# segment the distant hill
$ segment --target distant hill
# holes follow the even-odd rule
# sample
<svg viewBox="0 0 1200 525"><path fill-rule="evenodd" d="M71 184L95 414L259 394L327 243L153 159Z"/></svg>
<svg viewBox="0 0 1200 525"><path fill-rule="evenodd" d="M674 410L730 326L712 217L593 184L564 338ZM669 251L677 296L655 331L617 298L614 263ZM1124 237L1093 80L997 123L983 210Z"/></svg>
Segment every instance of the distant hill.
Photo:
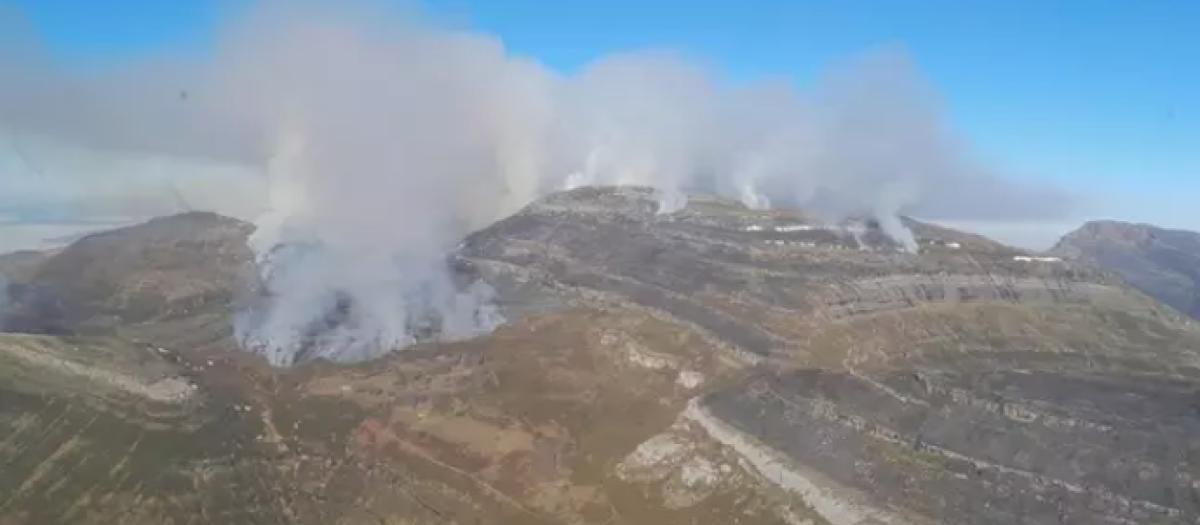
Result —
<svg viewBox="0 0 1200 525"><path fill-rule="evenodd" d="M0 316L0 328L36 334L73 334L106 333L175 320L212 318L227 326L230 302L251 257L245 241L253 227L247 223L210 213L198 212L154 219L142 224L87 235L64 248L48 252L23 251L0 256L0 270L9 278L8 305Z"/></svg>
<svg viewBox="0 0 1200 525"><path fill-rule="evenodd" d="M1192 317L1200 319L1200 233L1117 221L1093 221L1064 236L1051 251L1059 255L1086 260L1120 274L1133 286L1164 303Z"/></svg>

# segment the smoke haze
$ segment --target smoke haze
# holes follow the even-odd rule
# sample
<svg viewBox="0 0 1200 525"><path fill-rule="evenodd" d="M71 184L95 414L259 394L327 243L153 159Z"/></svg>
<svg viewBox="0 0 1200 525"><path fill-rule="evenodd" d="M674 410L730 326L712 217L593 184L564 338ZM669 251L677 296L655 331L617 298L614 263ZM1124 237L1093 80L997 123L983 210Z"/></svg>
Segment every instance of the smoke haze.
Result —
<svg viewBox="0 0 1200 525"><path fill-rule="evenodd" d="M8 279L4 273L0 272L0 330L4 329L6 321L5 316L9 302L9 283Z"/></svg>
<svg viewBox="0 0 1200 525"><path fill-rule="evenodd" d="M131 215L160 213L172 190L199 197L191 205L247 217L259 226L252 239L267 299L244 310L234 324L243 344L283 366L298 358L309 331L345 302L353 304L348 318L323 333L317 352L332 359L359 360L408 342L426 314L435 311L445 337L463 337L491 329L500 319L487 307L489 291L482 283L460 290L445 269L444 257L465 234L511 213L547 192L588 184L638 184L657 189L663 213L682 207L686 191L710 192L736 198L752 206L800 207L831 215L872 214L901 242L907 233L895 216L909 214L932 220L985 221L1060 219L1069 196L1054 188L1015 182L971 161L947 128L936 96L901 51L885 50L853 58L804 91L783 83L736 85L703 67L664 51L620 53L600 59L569 76L508 52L495 37L440 28L372 4L265 1L222 28L215 47L203 57L162 56L79 70L49 59L31 42L0 51L0 125L12 133L74 144L85 149L164 160L155 173L174 173L171 163L211 166L214 176L180 170L177 188L169 177L42 174L41 191L81 196L67 203ZM86 192L79 188L113 188L124 183L123 191Z"/></svg>

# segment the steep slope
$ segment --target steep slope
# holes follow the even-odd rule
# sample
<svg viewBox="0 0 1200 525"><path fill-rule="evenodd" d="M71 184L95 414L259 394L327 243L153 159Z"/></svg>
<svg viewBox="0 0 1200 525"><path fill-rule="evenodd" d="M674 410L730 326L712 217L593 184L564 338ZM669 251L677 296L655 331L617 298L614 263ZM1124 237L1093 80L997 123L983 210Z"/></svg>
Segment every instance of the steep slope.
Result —
<svg viewBox="0 0 1200 525"><path fill-rule="evenodd" d="M1160 228L1151 225L1126 223L1114 221L1093 221L1066 235L1057 243L1052 252L1067 257L1073 257L1088 261L1121 274L1131 285L1190 316L1200 319L1200 233Z"/></svg>
<svg viewBox="0 0 1200 525"><path fill-rule="evenodd" d="M922 252L901 253L870 223L824 226L799 213L751 210L729 201L698 196L680 213L656 216L650 194L641 189L585 188L552 196L464 240L453 264L494 284L509 323L487 336L456 344L420 345L354 367L317 363L280 371L234 349L227 332L229 302L245 259L242 227L215 217L160 219L155 236L133 228L104 235L42 263L35 275L67 305L77 336L9 335L0 337L0 436L0 525L61 523L544 524L1192 523L1198 518L1196 401L1200 331L1188 320L1094 267L1032 256L975 236L911 222ZM92 260L80 254L158 254L154 263L128 260L128 271L83 275L68 269ZM143 281L135 303L113 297ZM190 276L216 276L199 287ZM130 319L108 329L103 320Z"/></svg>

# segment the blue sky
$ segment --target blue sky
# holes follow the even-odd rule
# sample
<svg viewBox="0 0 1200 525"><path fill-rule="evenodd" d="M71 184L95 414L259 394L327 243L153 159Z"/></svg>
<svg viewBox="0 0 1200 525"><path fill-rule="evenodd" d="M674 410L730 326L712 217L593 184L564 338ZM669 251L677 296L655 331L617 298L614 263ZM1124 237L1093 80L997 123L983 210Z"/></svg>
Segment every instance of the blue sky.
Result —
<svg viewBox="0 0 1200 525"><path fill-rule="evenodd" d="M566 70L613 51L651 47L673 48L708 62L738 78L788 75L801 83L847 57L882 46L902 45L944 96L949 117L979 157L1010 172L1081 187L1109 199L1103 214L1200 230L1200 212L1191 202L1200 192L1200 37L1194 26L1200 18L1200 2L1181 0L872 0L706 0L697 2L628 0L430 0L423 3L438 19L496 34L513 50ZM154 51L165 46L185 46L202 51L211 30L240 0L104 0L16 0L16 4L57 54L85 62Z"/></svg>

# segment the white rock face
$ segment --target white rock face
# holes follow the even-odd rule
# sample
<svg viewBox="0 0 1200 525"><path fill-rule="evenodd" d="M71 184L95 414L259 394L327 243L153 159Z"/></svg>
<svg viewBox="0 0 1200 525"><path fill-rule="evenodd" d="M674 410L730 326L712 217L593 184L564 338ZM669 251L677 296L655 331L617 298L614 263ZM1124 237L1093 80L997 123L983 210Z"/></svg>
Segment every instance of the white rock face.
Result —
<svg viewBox="0 0 1200 525"><path fill-rule="evenodd" d="M630 346L626 350L628 359L635 364L642 367L656 370L668 368L672 364L670 360L663 357L654 355L639 348Z"/></svg>
<svg viewBox="0 0 1200 525"><path fill-rule="evenodd" d="M702 457L693 456L680 466L677 473L663 489L664 503L668 508L681 508L695 505L711 495L721 480L718 469L714 463Z"/></svg>
<svg viewBox="0 0 1200 525"><path fill-rule="evenodd" d="M666 433L655 436L640 445L617 466L617 476L627 481L645 481L665 479L691 451L692 447L673 434Z"/></svg>
<svg viewBox="0 0 1200 525"><path fill-rule="evenodd" d="M697 388L705 382L705 376L699 372L691 371L681 371L677 377L676 384L684 388L689 390Z"/></svg>
<svg viewBox="0 0 1200 525"><path fill-rule="evenodd" d="M692 442L686 426L677 426L642 443L615 468L617 477L628 482L648 483L663 482L661 495L664 505L669 508L682 508L694 506L716 493L718 489L733 473L732 467L713 459L713 452L698 443Z"/></svg>
<svg viewBox="0 0 1200 525"><path fill-rule="evenodd" d="M174 403L180 403L185 401L191 397L196 389L196 385L192 384L185 379L180 377L169 377L160 380L148 385L144 388L139 388L135 390L146 397L159 401Z"/></svg>
<svg viewBox="0 0 1200 525"><path fill-rule="evenodd" d="M706 459L699 457L694 457L684 463L680 470L680 481L685 487L692 488L699 488L710 487L716 484L719 480L718 470L714 464Z"/></svg>
<svg viewBox="0 0 1200 525"><path fill-rule="evenodd" d="M650 350L640 343L619 332L609 331L602 335L600 341L603 346L614 348L623 353L629 362L639 367L654 370L672 369L678 366L677 361L670 356L659 354Z"/></svg>

